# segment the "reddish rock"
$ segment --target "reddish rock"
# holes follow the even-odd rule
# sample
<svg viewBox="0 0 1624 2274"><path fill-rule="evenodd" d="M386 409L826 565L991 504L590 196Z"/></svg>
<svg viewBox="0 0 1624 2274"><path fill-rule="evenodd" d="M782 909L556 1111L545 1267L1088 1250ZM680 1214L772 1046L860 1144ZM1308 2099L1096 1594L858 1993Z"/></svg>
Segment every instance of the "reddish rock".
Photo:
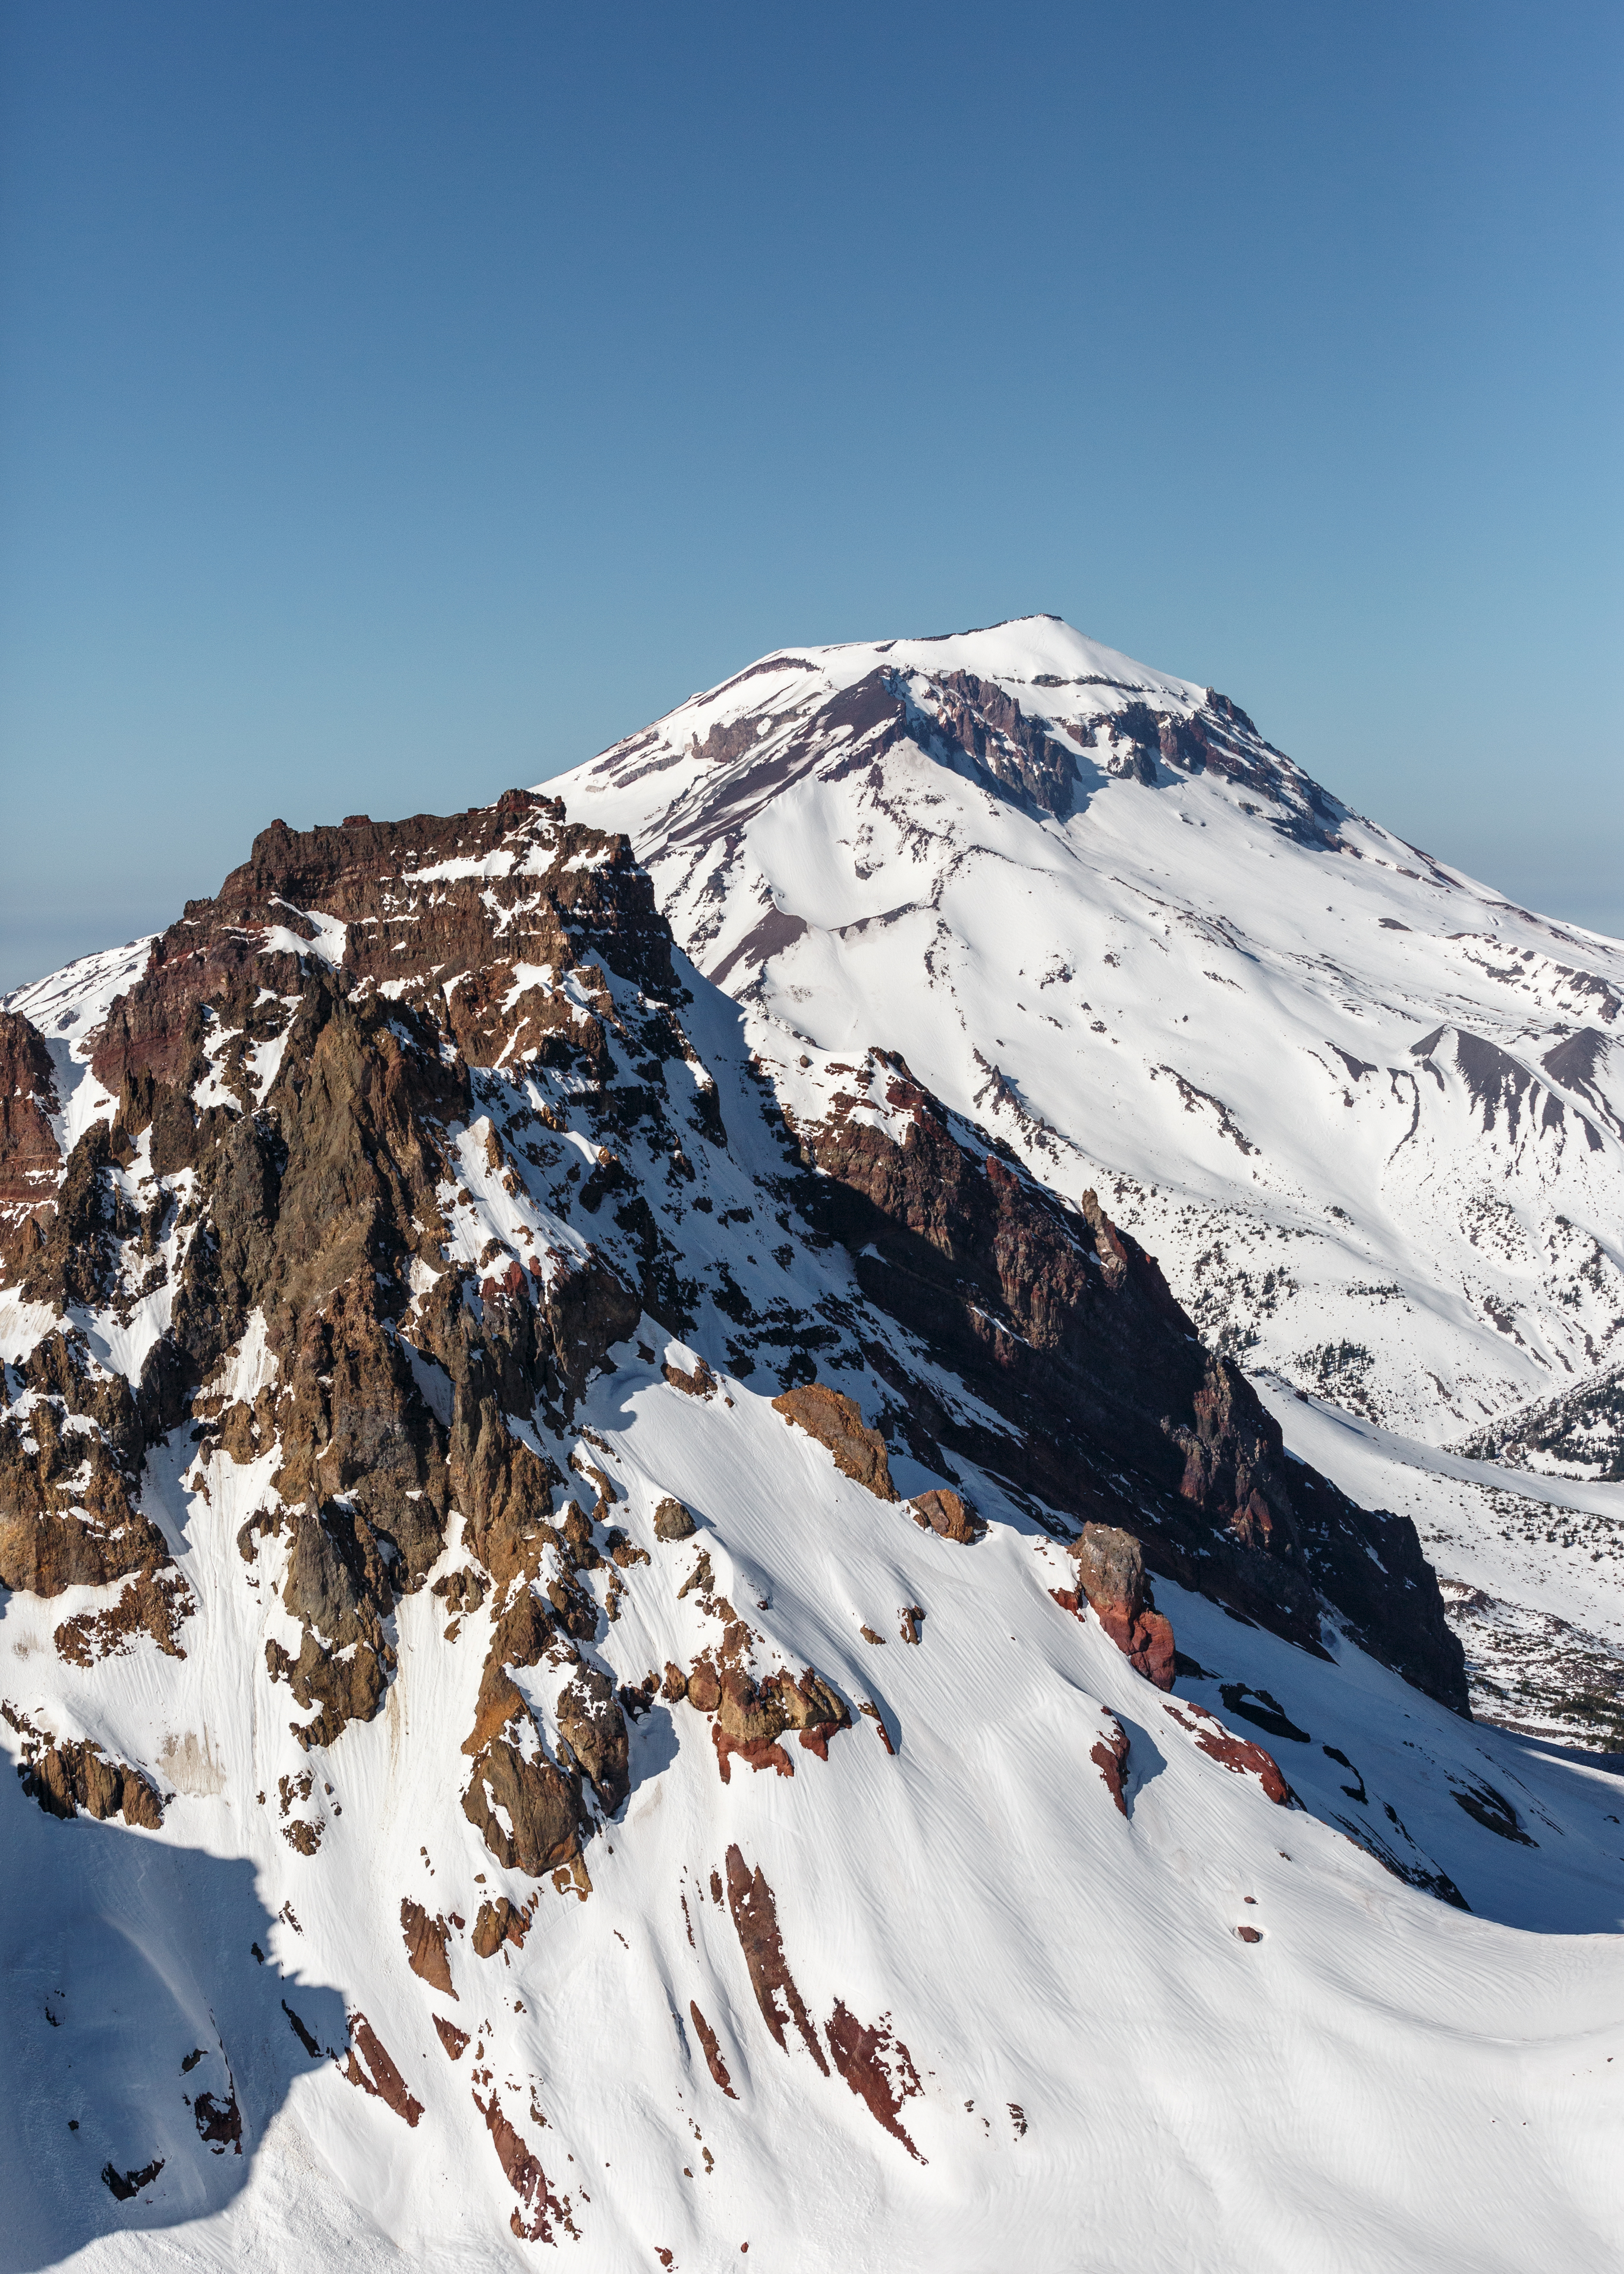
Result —
<svg viewBox="0 0 1624 2274"><path fill-rule="evenodd" d="M1139 1673L1162 1690L1171 1690L1175 1674L1175 1644L1169 1622L1154 1609L1146 1576L1142 1547L1134 1536L1118 1528L1090 1522L1067 1551L1077 1560L1080 1586L1109 1636ZM1077 1608L1074 1597L1068 1608Z"/></svg>
<svg viewBox="0 0 1624 2274"><path fill-rule="evenodd" d="M1295 1806L1295 1796L1271 1754L1259 1745L1235 1737L1205 1707L1188 1700L1184 1710L1168 1702L1163 1709L1183 1726L1195 1733L1197 1745L1202 1751L1234 1773L1255 1776L1267 1797L1275 1804Z"/></svg>
<svg viewBox="0 0 1624 2274"><path fill-rule="evenodd" d="M351 2017L351 2042L343 2072L349 2080L371 2096L380 2097L413 2129L423 2115L423 2105L410 2092L404 2078L363 2013Z"/></svg>
<svg viewBox="0 0 1624 2274"><path fill-rule="evenodd" d="M728 2071L722 2057L716 2032L699 2009L695 2001L690 2000L690 2014L713 2080L726 2097L736 2100L737 2097L732 2087Z"/></svg>
<svg viewBox="0 0 1624 2274"><path fill-rule="evenodd" d="M793 2021L822 2074L828 2074L828 2064L785 1958L773 1894L759 1865L752 1876L736 1843L729 1847L726 1859L728 1901L759 2008L776 2044L787 2052L784 2032L786 2021ZM781 2011L778 2001L781 1996L786 2007Z"/></svg>
<svg viewBox="0 0 1624 2274"><path fill-rule="evenodd" d="M822 1383L813 1382L787 1390L772 1400L774 1410L829 1449L839 1471L885 1501L895 1502L898 1496L889 1473L887 1449L881 1433L864 1425L860 1409L850 1397Z"/></svg>
<svg viewBox="0 0 1624 2274"><path fill-rule="evenodd" d="M770 1738L761 1737L747 1742L734 1741L721 1726L719 1718L711 1724L711 1737L716 1751L720 1778L725 1785L731 1781L730 1758L737 1755L757 1772L771 1767L782 1776L793 1776L793 1766L783 1747Z"/></svg>
<svg viewBox="0 0 1624 2274"><path fill-rule="evenodd" d="M446 2017L436 2013L432 2017L437 2033L447 2055L454 2062L459 2059L470 2041L469 2033L459 2029Z"/></svg>
<svg viewBox="0 0 1624 2274"><path fill-rule="evenodd" d="M1130 1748L1129 1740L1118 1723L1111 1717L1106 1732L1092 1749L1090 1758L1097 1767L1118 1811L1126 1818L1128 1813L1124 1797L1124 1780Z"/></svg>
<svg viewBox="0 0 1624 2274"><path fill-rule="evenodd" d="M519 2207L509 2215L511 2230L519 2240L553 2241L553 2220L570 2228L568 2205L551 2192L545 2171L521 2135L502 2112L498 2095L493 2090L488 2103L482 2101L477 2091L472 2096L475 2105L486 2122L503 2172L519 2201Z"/></svg>
<svg viewBox="0 0 1624 2274"><path fill-rule="evenodd" d="M900 2122L899 2112L905 2099L921 2096L922 2088L907 2048L895 2038L886 2015L878 2025L866 2027L838 2000L826 2029L835 2067L852 2091L862 2100L883 2127L903 2144L916 2161L926 2162Z"/></svg>

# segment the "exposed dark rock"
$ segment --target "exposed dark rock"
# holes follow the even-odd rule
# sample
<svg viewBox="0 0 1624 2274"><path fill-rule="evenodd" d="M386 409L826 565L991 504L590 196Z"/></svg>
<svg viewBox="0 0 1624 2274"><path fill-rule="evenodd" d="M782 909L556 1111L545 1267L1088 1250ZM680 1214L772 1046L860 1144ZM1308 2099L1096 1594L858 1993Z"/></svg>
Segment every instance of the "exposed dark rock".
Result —
<svg viewBox="0 0 1624 2274"><path fill-rule="evenodd" d="M674 1542L693 1536L696 1529L692 1515L681 1502L667 1495L659 1502L654 1513L654 1528L657 1539L664 1542Z"/></svg>
<svg viewBox="0 0 1624 2274"><path fill-rule="evenodd" d="M571 1860L579 1851L577 1797L568 1779L543 1758L529 1762L514 1744L500 1737L492 1740L477 1760L463 1805L464 1815L480 1831L491 1853L505 1869L518 1869L537 1879ZM494 1811L502 1809L512 1828L509 1834Z"/></svg>
<svg viewBox="0 0 1624 2274"><path fill-rule="evenodd" d="M124 1763L109 1759L90 1741L43 1741L32 1732L25 1738L24 1755L19 1768L24 1788L48 1813L67 1820L80 1811L102 1822L118 1813L126 1824L156 1831L162 1823L163 1803L157 1788L144 1773Z"/></svg>
<svg viewBox="0 0 1624 2274"><path fill-rule="evenodd" d="M44 1040L29 1020L19 1013L0 1011L0 1277L26 1266L54 1211L56 1187L64 1166L49 1117L57 1110L53 1066Z"/></svg>
<svg viewBox="0 0 1624 2274"><path fill-rule="evenodd" d="M612 1678L598 1668L582 1667L560 1694L557 1706L559 1728L606 1813L613 1813L629 1795L628 1739L626 1723Z"/></svg>
<svg viewBox="0 0 1624 2274"><path fill-rule="evenodd" d="M839 1471L887 1502L898 1496L890 1477L886 1443L878 1430L864 1426L860 1408L848 1396L816 1381L790 1389L772 1400L774 1410L829 1449Z"/></svg>

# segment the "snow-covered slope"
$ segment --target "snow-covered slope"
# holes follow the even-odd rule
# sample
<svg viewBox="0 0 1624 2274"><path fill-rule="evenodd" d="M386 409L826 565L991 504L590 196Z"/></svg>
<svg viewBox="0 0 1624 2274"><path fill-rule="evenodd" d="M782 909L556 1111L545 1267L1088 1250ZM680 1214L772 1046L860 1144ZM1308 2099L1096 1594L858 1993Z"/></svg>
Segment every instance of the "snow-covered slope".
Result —
<svg viewBox="0 0 1624 2274"><path fill-rule="evenodd" d="M1624 1321L1624 946L1527 912L1351 811L1267 742L1236 704L1035 617L952 637L792 651L761 661L561 779L572 812L632 835L680 942L748 1013L752 1040L787 1100L814 1112L827 1069L873 1045L901 1053L916 1077L1071 1198L1091 1187L1154 1253L1202 1331L1260 1377L1339 1407L1411 1448L1384 1480L1365 1461L1332 1471L1350 1491L1413 1515L1439 1567L1494 1616L1460 1613L1480 1705L1533 1727L1560 1728L1569 1705L1600 1742L1624 1743L1624 1495L1569 1517L1586 1536L1555 1595L1530 1576L1530 1550L1545 1548L1547 1502L1502 1479L1491 1499L1432 1465L1426 1449L1560 1437L1568 1470L1586 1442L1606 1461ZM1496 1638L1533 1627L1548 1638L1537 1653ZM1276 1401L1290 1443L1304 1415Z"/></svg>
<svg viewBox="0 0 1624 2274"><path fill-rule="evenodd" d="M1624 1783L1605 1767L1466 1717L1461 1656L1408 1517L1469 1533L1479 1575L1508 1568L1479 1517L1507 1472L1265 1379L1202 1344L1112 1196L1173 1224L1177 1141L1253 1103L1165 1046L1136 1110L1166 1169L1112 1149L1133 1085L1068 1125L1071 1092L1029 1099L996 975L1074 959L1038 996L1082 1065L1131 1066L1156 1013L1085 986L1077 927L1108 888L1079 867L1088 816L1201 847L1200 819L1159 821L1186 734L1275 820L1282 859L1334 832L1327 802L1237 717L1043 621L1001 633L1003 665L1111 712L1071 755L992 686L975 640L884 651L940 667L876 689L863 650L820 659L844 712L777 748L742 715L615 761L644 782L398 824L262 833L247 864L150 945L74 967L0 1008L0 1737L20 1773L0 1787L0 2125L12 2145L0 2267L512 2265L825 2270L1606 2268L1624 2210L1615 2141L1624 2074ZM693 842L648 843L696 959L673 946L647 875L596 817L687 767ZM1224 1223L1312 1218L1311 1150L1277 1110L1284 1167L1205 1194ZM820 829L818 799L863 793L900 815L854 852ZM800 902L741 907L732 887L775 827ZM1527 1504L1606 1525L1617 1487L1524 1477ZM1101 946L1111 974L1185 944L1171 912ZM1284 1016L1312 993L1277 943L1255 968ZM885 855L896 923L838 914ZM1565 1087L1563 1175L1591 1150ZM1416 1094L1465 1081L1441 1039ZM1440 1296L1439 1350L1477 1331ZM719 765L733 819L703 834ZM925 755L927 708L958 738Z"/></svg>
<svg viewBox="0 0 1624 2274"><path fill-rule="evenodd" d="M1049 1183L1074 1195L1093 1185L1161 1260L1179 1298L1223 1348L1432 1443L1570 1382L1624 1350L1624 946L1530 914L1351 812L1263 741L1235 705L1036 617L952 638L802 651L767 659L553 785L581 819L631 834L679 939L708 975L808 1051L838 1056L877 1044L902 1052L919 1080L1011 1144Z"/></svg>

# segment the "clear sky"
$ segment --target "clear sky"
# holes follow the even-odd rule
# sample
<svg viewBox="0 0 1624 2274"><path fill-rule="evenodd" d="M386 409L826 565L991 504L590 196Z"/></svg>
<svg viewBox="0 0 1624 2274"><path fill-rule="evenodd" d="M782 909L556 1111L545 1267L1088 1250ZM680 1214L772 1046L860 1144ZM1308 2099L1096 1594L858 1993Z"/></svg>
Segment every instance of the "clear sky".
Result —
<svg viewBox="0 0 1624 2274"><path fill-rule="evenodd" d="M1271 738L1359 809L1538 907L1624 934L1620 653L1624 9L1581 0L1368 0L1357 9L1248 0L646 5L569 9L527 0L0 0L0 986L166 922L239 861L263 825L458 808L567 766L772 646L955 629L1038 610L1240 700Z"/></svg>

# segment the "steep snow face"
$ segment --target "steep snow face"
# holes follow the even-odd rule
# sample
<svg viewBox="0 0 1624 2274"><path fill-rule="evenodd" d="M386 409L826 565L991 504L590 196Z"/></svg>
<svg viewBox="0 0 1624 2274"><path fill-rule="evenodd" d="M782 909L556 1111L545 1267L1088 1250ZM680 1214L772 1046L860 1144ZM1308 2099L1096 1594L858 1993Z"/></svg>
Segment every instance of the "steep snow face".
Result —
<svg viewBox="0 0 1624 2274"><path fill-rule="evenodd" d="M1267 743L1226 698L1140 666L1042 616L951 638L800 651L766 659L554 785L580 819L631 834L679 937L700 968L752 1012L758 1049L786 1080L801 1055L835 1058L875 1045L902 1052L915 1075L1072 1197L1092 1186L1159 1258L1180 1299L1220 1347L1415 1439L1442 1444L1604 1366L1624 1348L1624 948L1528 913L1347 809Z"/></svg>

